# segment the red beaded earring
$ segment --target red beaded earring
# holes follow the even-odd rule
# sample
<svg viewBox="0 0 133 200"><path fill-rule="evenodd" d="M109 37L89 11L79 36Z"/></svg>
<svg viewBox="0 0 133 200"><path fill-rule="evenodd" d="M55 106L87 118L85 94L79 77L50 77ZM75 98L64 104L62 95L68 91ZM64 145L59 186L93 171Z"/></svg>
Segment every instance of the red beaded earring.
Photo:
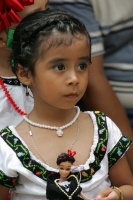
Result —
<svg viewBox="0 0 133 200"><path fill-rule="evenodd" d="M26 96L29 96L28 85L26 87Z"/></svg>

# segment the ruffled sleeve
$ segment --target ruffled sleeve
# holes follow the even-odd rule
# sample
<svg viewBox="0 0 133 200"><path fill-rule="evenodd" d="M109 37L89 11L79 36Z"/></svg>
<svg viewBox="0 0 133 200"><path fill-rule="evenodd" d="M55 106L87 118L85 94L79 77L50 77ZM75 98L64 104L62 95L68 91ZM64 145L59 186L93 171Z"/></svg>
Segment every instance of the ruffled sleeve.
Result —
<svg viewBox="0 0 133 200"><path fill-rule="evenodd" d="M0 184L6 187L13 188L17 183L18 176L17 172L14 171L12 165L15 164L16 160L15 162L15 154L12 150L8 145L8 133L9 129L7 128L3 129L0 133Z"/></svg>
<svg viewBox="0 0 133 200"><path fill-rule="evenodd" d="M109 134L108 144L107 151L108 156L109 168L111 168L125 153L128 149L132 143L132 141L127 137L123 135L122 134L120 130L116 125L110 118L106 117L107 121L108 130Z"/></svg>

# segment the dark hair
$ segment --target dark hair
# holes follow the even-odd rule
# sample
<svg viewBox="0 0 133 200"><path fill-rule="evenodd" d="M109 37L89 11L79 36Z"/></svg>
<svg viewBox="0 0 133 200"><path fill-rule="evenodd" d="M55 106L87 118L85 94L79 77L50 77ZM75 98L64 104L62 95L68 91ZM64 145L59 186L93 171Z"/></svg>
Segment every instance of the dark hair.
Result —
<svg viewBox="0 0 133 200"><path fill-rule="evenodd" d="M69 155L70 154L65 153L61 153L57 158L56 162L58 166L59 164L60 166L60 163L68 161L69 162L73 164L75 162L75 158L74 157Z"/></svg>
<svg viewBox="0 0 133 200"><path fill-rule="evenodd" d="M88 44L90 45L90 50L91 48L91 44L90 37L84 25L76 18L66 12L61 10L56 9L58 10L47 9L47 10L34 13L29 15L22 20L16 28L14 33L14 37L12 45L12 50L10 58L11 63L13 72L16 74L16 72L18 64L20 64L25 68L26 68L31 71L32 74L34 74L34 68L36 61L42 58L47 50L52 47L56 46L56 47L62 44L67 45L71 45L74 36L75 37L79 39L80 39L81 34L86 36ZM13 59L14 61L12 65L12 63ZM60 34L57 33L62 33Z"/></svg>

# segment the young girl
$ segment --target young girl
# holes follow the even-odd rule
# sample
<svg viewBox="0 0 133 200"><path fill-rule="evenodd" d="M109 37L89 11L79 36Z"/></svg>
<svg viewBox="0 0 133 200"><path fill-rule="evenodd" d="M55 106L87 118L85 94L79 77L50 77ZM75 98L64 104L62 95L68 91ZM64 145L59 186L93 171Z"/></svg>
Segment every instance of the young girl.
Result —
<svg viewBox="0 0 133 200"><path fill-rule="evenodd" d="M26 91L21 86L19 81L11 70L11 67L9 61L11 42L10 40L12 35L10 34L15 30L11 29L16 27L16 26L21 20L22 19L29 14L39 10L43 10L47 8L47 6L48 0L31 0L21 1L17 0L13 1L14 0L5 1L7 0L4 0L0 1L0 120L0 130L6 126L10 125L11 124L16 125L22 121L22 115L24 115L32 110L33 106L33 98L25 95Z"/></svg>
<svg viewBox="0 0 133 200"><path fill-rule="evenodd" d="M75 159L73 174L77 177L80 172L81 176L80 185L85 195L89 198L94 198L99 197L114 200L133 200L133 181L131 173L124 154L132 143L129 139L122 135L120 131L112 121L101 112L80 112L79 108L75 106L85 92L90 74L89 73L89 68L91 61L91 46L90 37L86 30L84 25L77 19L63 11L57 10L48 10L32 14L23 19L17 27L14 34L14 39L12 47L11 60L13 70L22 84L30 88L34 97L34 107L31 113L17 126L9 126L1 131L0 144L0 200L4 200L11 187L11 199L16 200L33 200L37 199L42 200L46 199L46 193L47 177L53 173L58 173L56 166L56 157L62 152L66 152L68 148L77 152ZM110 187L115 185L115 189Z"/></svg>
<svg viewBox="0 0 133 200"><path fill-rule="evenodd" d="M78 178L75 175L71 174L71 170L75 160L74 155L76 154L75 150L73 153L71 150L68 150L67 153L61 153L58 157L56 161L59 171L59 173L52 174L49 176L48 176L47 180L46 195L47 199L52 200L56 199L60 200L64 199L63 200L67 199L80 200L86 199L91 200L82 192L82 188L80 187Z"/></svg>

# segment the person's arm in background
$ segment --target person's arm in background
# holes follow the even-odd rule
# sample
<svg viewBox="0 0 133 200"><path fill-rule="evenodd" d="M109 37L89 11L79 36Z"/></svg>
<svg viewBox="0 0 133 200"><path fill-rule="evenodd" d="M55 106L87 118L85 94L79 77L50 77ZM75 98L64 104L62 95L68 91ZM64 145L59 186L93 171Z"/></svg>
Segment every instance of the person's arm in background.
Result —
<svg viewBox="0 0 133 200"><path fill-rule="evenodd" d="M103 112L109 117L113 120L120 129L122 133L123 134L127 136L132 140L133 140L133 130L130 124L125 111L123 107L115 94L106 77L104 74L103 65L103 55L99 55L92 58L92 63L90 66L89 84L85 94L82 100L87 110L99 110ZM132 144L129 150L126 155L133 174L133 146Z"/></svg>

